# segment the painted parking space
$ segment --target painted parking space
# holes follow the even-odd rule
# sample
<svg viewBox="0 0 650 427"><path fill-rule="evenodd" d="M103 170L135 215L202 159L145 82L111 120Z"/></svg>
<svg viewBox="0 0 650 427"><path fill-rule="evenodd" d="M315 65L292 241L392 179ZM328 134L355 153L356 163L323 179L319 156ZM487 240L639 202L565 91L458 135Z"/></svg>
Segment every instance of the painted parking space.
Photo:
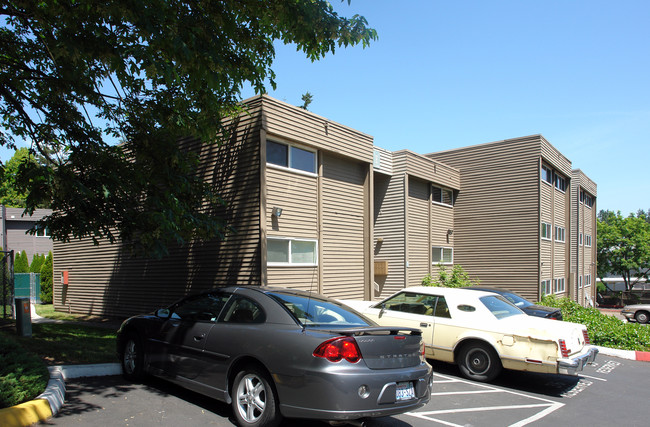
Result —
<svg viewBox="0 0 650 427"><path fill-rule="evenodd" d="M536 421L561 408L565 404L545 398L488 384L479 383L441 374L434 374L434 390L431 401L426 407L418 411L407 413L406 415L428 421L433 425L439 425L464 427L469 425L514 426L524 426Z"/></svg>

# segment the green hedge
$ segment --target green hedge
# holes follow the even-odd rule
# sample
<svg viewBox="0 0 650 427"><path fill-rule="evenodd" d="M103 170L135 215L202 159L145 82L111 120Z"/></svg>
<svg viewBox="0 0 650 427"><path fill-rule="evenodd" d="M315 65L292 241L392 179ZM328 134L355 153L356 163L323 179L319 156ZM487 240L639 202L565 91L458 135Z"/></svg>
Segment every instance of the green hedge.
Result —
<svg viewBox="0 0 650 427"><path fill-rule="evenodd" d="M623 321L616 317L604 314L594 308L586 308L566 298L557 298L553 296L546 296L542 298L541 304L543 305L561 308L564 321L586 324L592 344L605 347L627 350L650 351L650 327L645 325Z"/></svg>
<svg viewBox="0 0 650 427"><path fill-rule="evenodd" d="M0 333L0 408L4 408L16 405L33 399L42 393L46 388L49 378L49 373L47 368L38 356L26 350L15 341Z"/></svg>

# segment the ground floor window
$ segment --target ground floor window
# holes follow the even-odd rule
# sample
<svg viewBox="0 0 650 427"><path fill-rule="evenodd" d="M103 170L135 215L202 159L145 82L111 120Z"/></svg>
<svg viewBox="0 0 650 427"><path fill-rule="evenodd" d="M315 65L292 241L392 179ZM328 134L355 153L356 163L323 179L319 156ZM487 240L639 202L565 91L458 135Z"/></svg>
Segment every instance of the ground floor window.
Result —
<svg viewBox="0 0 650 427"><path fill-rule="evenodd" d="M549 279L547 280L542 280L541 283L541 291L542 295L547 295L552 293L551 284L551 280Z"/></svg>
<svg viewBox="0 0 650 427"><path fill-rule="evenodd" d="M283 238L269 237L267 240L267 262L269 266L297 265L300 266L317 266L317 240L311 239Z"/></svg>
<svg viewBox="0 0 650 427"><path fill-rule="evenodd" d="M591 286L591 275L586 275L585 278L585 287L587 287Z"/></svg>
<svg viewBox="0 0 650 427"><path fill-rule="evenodd" d="M453 248L449 247L441 247L434 246L432 249L432 264L453 264Z"/></svg>
<svg viewBox="0 0 650 427"><path fill-rule="evenodd" d="M559 279L554 279L554 286L553 284L554 289L554 293L561 293L565 292L565 279L563 278L557 278Z"/></svg>

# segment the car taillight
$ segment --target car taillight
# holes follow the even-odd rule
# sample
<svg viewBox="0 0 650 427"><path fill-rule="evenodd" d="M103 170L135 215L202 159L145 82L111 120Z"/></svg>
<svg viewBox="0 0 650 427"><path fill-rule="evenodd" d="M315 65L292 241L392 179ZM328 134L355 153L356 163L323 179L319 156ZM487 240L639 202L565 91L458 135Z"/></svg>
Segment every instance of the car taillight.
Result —
<svg viewBox="0 0 650 427"><path fill-rule="evenodd" d="M566 358L567 356L568 358L569 354L570 351L566 346L565 340L561 339L560 338L559 343L562 357Z"/></svg>
<svg viewBox="0 0 650 427"><path fill-rule="evenodd" d="M424 362L426 361L425 350L425 345L423 339L420 343L420 349L421 361Z"/></svg>
<svg viewBox="0 0 650 427"><path fill-rule="evenodd" d="M583 332L583 336L585 341L585 344L588 345L590 344L590 340L588 335L588 331L585 329L581 332Z"/></svg>
<svg viewBox="0 0 650 427"><path fill-rule="evenodd" d="M350 337L340 337L338 338L334 338L324 342L317 347L313 353L313 356L325 358L332 362L338 362L343 359L344 359L351 363L357 363L362 357L361 353L354 338Z"/></svg>

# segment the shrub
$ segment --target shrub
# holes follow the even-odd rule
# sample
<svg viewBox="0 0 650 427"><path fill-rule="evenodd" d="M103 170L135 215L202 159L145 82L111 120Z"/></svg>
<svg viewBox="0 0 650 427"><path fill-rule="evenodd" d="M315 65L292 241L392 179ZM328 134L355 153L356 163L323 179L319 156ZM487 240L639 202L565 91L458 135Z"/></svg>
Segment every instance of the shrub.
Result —
<svg viewBox="0 0 650 427"><path fill-rule="evenodd" d="M46 367L37 355L30 353L13 340L1 334L0 335L0 408L10 407L35 398L45 390L49 378L49 374Z"/></svg>
<svg viewBox="0 0 650 427"><path fill-rule="evenodd" d="M474 281L470 278L468 273L461 267L463 266L457 264L453 266L451 273L447 271L446 267L440 264L439 269L437 280L430 275L425 276L422 280L422 286L446 287L455 288L471 286L476 286L480 283L478 279Z"/></svg>
<svg viewBox="0 0 650 427"><path fill-rule="evenodd" d="M46 259L41 268L40 282L41 288L40 299L43 304L47 304L52 303L53 299L53 263L52 252L50 251Z"/></svg>
<svg viewBox="0 0 650 427"><path fill-rule="evenodd" d="M650 350L650 328L634 323L630 323L624 322L615 317L604 314L594 308L590 308L582 307L574 301L564 298L557 298L552 295L547 295L542 298L541 304L549 306L561 308L564 321L579 323L586 325L592 344L607 347L628 350L646 351Z"/></svg>

